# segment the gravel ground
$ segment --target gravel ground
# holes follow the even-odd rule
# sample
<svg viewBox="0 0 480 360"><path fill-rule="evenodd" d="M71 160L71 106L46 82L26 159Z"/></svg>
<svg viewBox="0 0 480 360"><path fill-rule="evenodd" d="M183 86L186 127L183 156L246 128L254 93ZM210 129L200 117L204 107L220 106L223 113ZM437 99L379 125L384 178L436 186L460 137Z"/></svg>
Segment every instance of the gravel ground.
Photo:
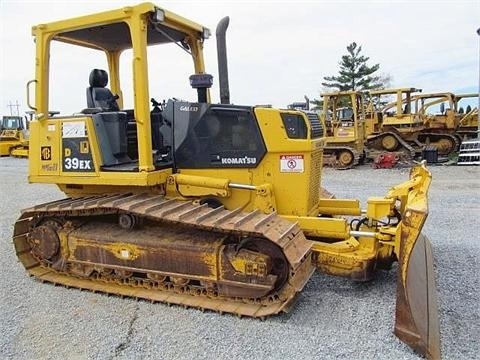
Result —
<svg viewBox="0 0 480 360"><path fill-rule="evenodd" d="M0 248L3 260L0 264L0 359L300 359L419 359L416 355L393 335L395 299L395 271L380 272L373 282L358 283L317 273L311 278L291 312L262 321L183 308L98 294L41 283L27 276L15 256L11 239L13 225L21 209L35 204L62 198L62 193L53 185L27 184L27 160L1 157L0 162L1 209ZM480 171L478 167L432 166L433 180L429 196L430 214L423 232L432 240L436 264L443 359L478 359L480 351L479 262ZM346 171L324 170L323 185L338 197L359 198L363 204L368 196L383 195L390 186L408 178L408 169L376 170L365 166Z"/></svg>

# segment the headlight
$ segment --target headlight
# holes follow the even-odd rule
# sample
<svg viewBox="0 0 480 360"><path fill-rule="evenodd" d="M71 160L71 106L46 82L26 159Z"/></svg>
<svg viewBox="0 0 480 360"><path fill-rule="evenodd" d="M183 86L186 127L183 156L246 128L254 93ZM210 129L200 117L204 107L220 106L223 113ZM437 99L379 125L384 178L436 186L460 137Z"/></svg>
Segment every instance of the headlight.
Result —
<svg viewBox="0 0 480 360"><path fill-rule="evenodd" d="M210 38L211 34L211 33L210 29L204 27L203 30L203 31L202 35L203 39L207 39Z"/></svg>
<svg viewBox="0 0 480 360"><path fill-rule="evenodd" d="M152 18L154 22L164 22L165 18L165 14L163 10L158 8L156 8Z"/></svg>

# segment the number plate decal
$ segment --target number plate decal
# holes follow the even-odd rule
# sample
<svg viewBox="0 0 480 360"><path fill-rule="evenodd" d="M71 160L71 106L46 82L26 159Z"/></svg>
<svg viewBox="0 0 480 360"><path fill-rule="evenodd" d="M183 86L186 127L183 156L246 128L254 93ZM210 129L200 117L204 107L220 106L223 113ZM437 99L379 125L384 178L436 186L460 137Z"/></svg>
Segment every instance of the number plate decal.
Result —
<svg viewBox="0 0 480 360"><path fill-rule="evenodd" d="M62 155L62 168L63 172L94 172L95 168L93 162L92 155L90 151L90 147L88 144L88 137L79 137L77 138L63 138L62 141L63 148Z"/></svg>

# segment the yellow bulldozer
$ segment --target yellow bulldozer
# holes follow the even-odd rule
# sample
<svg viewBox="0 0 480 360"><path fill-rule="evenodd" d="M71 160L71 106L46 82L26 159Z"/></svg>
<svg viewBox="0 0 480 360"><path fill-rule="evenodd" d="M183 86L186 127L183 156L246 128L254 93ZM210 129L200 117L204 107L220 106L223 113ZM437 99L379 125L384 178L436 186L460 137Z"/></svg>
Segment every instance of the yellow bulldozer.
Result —
<svg viewBox="0 0 480 360"><path fill-rule="evenodd" d="M325 130L324 139L325 144L323 150L324 162L340 169L347 169L364 162L367 155L365 149L366 132L365 123L364 100L361 92L351 91L345 91L320 94L324 105L320 117Z"/></svg>
<svg viewBox="0 0 480 360"><path fill-rule="evenodd" d="M206 28L149 2L114 10L33 26L36 47L35 78L28 84L29 106L36 112L30 128L29 182L55 184L66 194L66 198L24 209L14 227L13 242L19 259L28 273L43 281L84 289L257 318L261 318L287 311L315 270L360 281L370 280L378 269L388 269L398 260L398 281L395 334L419 353L432 358L439 358L440 350L436 294L430 241L420 233L428 213L427 194L432 176L423 164L413 167L409 179L392 188L384 197L370 197L364 209L356 199L337 199L321 187L323 137L320 122L300 111L230 104L225 40L228 18L222 19L217 27L221 104L210 102L211 75L206 74L202 48L211 31ZM53 41L106 54L108 69L91 69L84 107L71 115L49 117L50 61ZM148 46L181 46L193 60L193 74L188 78L198 97L193 103L172 98L164 103L150 99L149 83L162 81L161 77L152 79L147 66L155 61L147 50ZM120 55L125 50L130 57L134 91L133 108L125 109L120 80Z"/></svg>
<svg viewBox="0 0 480 360"><path fill-rule="evenodd" d="M479 109L477 104L474 105L469 103L475 102L478 103L479 93L466 93L464 94L455 94L454 101L454 107L457 127L456 127L455 131L463 140L468 139L472 139L478 136L478 115Z"/></svg>
<svg viewBox="0 0 480 360"><path fill-rule="evenodd" d="M325 131L323 154L324 152L324 163L340 169L347 169L362 163L366 160L376 160L388 153L396 159L413 160L416 155L415 150L397 131L382 130L382 113L371 112L372 105L368 102L364 92L352 90L321 94L323 107L320 117Z"/></svg>
<svg viewBox="0 0 480 360"><path fill-rule="evenodd" d="M459 117L455 108L455 94L448 92L444 92L440 93L422 93L415 96L412 99L415 109L415 113L418 114L425 127L424 132L450 133L458 138L458 142L461 142L461 136L455 132L458 126L459 121Z"/></svg>
<svg viewBox="0 0 480 360"><path fill-rule="evenodd" d="M477 125L478 113L476 107L467 106L465 109L461 106L462 100L470 98L478 98L478 94L464 94L456 95L450 92L439 92L437 93L423 93L413 96L411 100L414 108L414 113L423 121L424 127L423 132L427 133L450 134L456 138L458 143L465 139L475 138L477 133ZM448 148L452 145L449 138L439 140L441 144L440 147Z"/></svg>
<svg viewBox="0 0 480 360"><path fill-rule="evenodd" d="M438 132L431 128L427 127L422 116L420 115L419 110L414 107L415 99L419 97L420 89L412 88L400 88L396 89L389 89L369 91L370 101L367 124L372 124L372 126L367 126L367 135L389 132L392 136L382 137L379 145L385 149L390 151L398 149L407 150L416 156L420 155L426 146L434 146L437 150L439 155L446 156L458 150L459 146L459 142L456 136L443 132ZM393 136L395 133L397 137Z"/></svg>
<svg viewBox="0 0 480 360"><path fill-rule="evenodd" d="M28 157L28 134L27 125L22 116L9 115L11 116L3 116L0 125L0 156L5 156Z"/></svg>

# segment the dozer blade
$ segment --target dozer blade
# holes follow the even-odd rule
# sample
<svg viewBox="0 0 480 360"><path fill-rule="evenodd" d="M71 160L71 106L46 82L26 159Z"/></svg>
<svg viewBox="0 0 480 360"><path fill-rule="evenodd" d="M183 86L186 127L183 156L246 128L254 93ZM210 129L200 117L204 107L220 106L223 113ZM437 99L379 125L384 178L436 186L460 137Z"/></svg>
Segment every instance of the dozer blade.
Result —
<svg viewBox="0 0 480 360"><path fill-rule="evenodd" d="M399 274L399 279L397 285L396 315L395 324L395 335L401 340L411 347L420 354L428 359L440 359L440 338L435 280L433 266L433 259L431 245L427 237L421 234L416 243L406 265L406 279L402 279L403 270Z"/></svg>
<svg viewBox="0 0 480 360"><path fill-rule="evenodd" d="M409 192L402 222L399 255L399 271L397 285L396 314L394 334L421 355L429 359L440 359L440 337L435 279L433 265L433 258L431 244L427 237L420 233L428 213L426 195L430 181L429 174L423 173L422 167L418 167L413 171L420 171L416 175L423 178L419 187Z"/></svg>

